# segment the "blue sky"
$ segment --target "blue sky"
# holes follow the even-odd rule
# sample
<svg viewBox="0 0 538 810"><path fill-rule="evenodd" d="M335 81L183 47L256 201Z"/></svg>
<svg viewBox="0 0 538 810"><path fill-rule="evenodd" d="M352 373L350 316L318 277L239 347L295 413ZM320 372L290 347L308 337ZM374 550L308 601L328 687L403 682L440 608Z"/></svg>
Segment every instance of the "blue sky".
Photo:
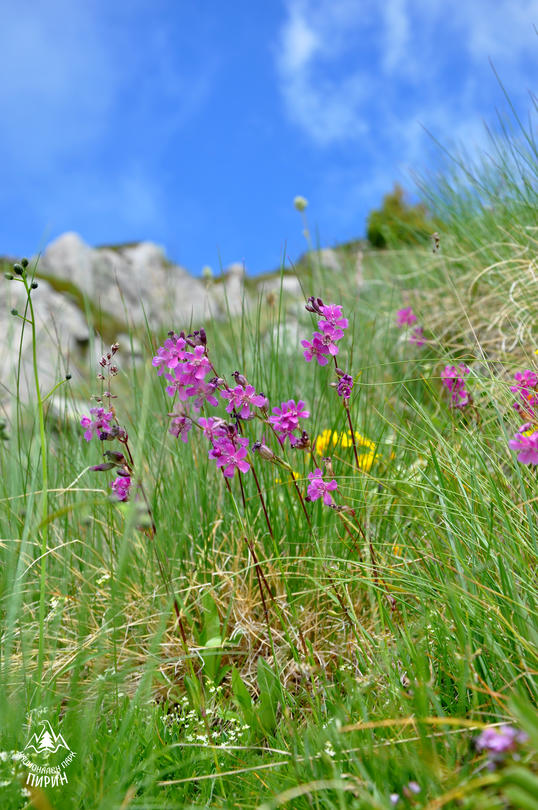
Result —
<svg viewBox="0 0 538 810"><path fill-rule="evenodd" d="M31 255L66 230L76 230L90 244L148 239L163 245L170 257L197 274L205 264L217 268L242 260L251 274L276 267L284 254L295 260L304 248L301 221L291 202L297 193L309 198L309 222L323 246L364 234L366 215L398 179L410 187L409 169L424 170L438 159L424 127L447 145L462 141L472 150L485 147L484 121L495 124L495 108L507 108L488 60L492 60L519 112L525 116L538 78L537 44L538 0L249 0L46 0L0 0L0 255Z"/></svg>

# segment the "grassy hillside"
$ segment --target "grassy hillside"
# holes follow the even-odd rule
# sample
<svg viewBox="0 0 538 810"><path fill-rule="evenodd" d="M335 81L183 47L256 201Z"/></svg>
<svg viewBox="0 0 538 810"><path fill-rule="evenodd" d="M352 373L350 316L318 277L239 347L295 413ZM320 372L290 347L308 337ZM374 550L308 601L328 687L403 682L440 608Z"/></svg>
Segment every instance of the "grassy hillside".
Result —
<svg viewBox="0 0 538 810"><path fill-rule="evenodd" d="M226 479L208 454L210 442L194 424L185 443L168 432L173 404L151 360L167 335L145 335L145 366L122 366L123 346L114 357L119 375L95 384L95 393L111 387L117 422L128 432L128 442L84 440L81 426L45 414L41 434L37 412L20 412L22 431L12 427L0 455L0 578L3 632L0 677L2 807L77 808L438 808L536 808L537 775L536 466L520 463L508 444L525 420L528 439L537 429L533 384L512 393L515 372L537 371L532 317L536 300L536 184L513 182L504 195L493 182L494 215L484 189L489 176L482 167L480 205L461 180L430 187L446 226L436 253L429 248L365 253L363 290L358 295L352 262L336 275L312 263L305 278L305 293L342 306L349 323L338 343L337 366L354 378L348 410L336 390L334 364L307 363L284 327L293 320L278 297L228 324L204 324L212 370L233 388L236 368L269 400L269 411L238 425L249 441L249 470ZM44 717L77 754L67 769L68 785L23 789L25 770L17 756ZM268 420L272 408L291 399L304 401L311 416L301 421L312 443L305 449L279 444ZM132 479L129 501L111 500L110 485L118 470L90 471L105 460L103 450L123 452ZM305 501L316 465L337 485L324 500ZM458 408L442 378L444 367L463 364L462 387L449 379ZM319 317L305 311L300 322L303 338L310 340ZM397 312L411 307L418 321L398 328ZM217 393L220 407L205 406L204 414L226 417L226 400ZM261 439L283 464L250 450ZM526 166L536 167L536 155L526 142ZM499 724L510 724L514 737L498 736ZM494 755L486 731L507 752Z"/></svg>

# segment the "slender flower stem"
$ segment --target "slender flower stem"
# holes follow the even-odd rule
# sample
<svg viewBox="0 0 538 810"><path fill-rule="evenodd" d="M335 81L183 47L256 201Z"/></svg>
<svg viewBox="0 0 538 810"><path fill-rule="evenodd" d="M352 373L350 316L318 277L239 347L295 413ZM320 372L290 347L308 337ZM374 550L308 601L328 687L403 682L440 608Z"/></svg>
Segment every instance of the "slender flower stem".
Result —
<svg viewBox="0 0 538 810"><path fill-rule="evenodd" d="M348 404L344 400L344 406L351 435L354 453L357 469L361 470L358 454L356 443L355 432L353 428L350 411Z"/></svg>
<svg viewBox="0 0 538 810"><path fill-rule="evenodd" d="M274 541L274 535L269 517L266 506L260 486L258 478L253 465L251 463L251 469L255 482L258 493L265 517L269 532L272 540Z"/></svg>
<svg viewBox="0 0 538 810"><path fill-rule="evenodd" d="M37 680L41 684L44 658L44 637L45 601L48 536L49 536L48 523L48 473L47 442L45 428L43 401L40 390L37 357L37 345L35 315L31 295L31 290L27 282L26 273L22 277L26 292L31 315L32 347L32 354L35 386L37 399L41 450L42 482L42 533L41 556L39 617L39 636Z"/></svg>
<svg viewBox="0 0 538 810"><path fill-rule="evenodd" d="M242 500L243 508L246 512L246 501L244 489L244 486L242 478L242 474L240 470L238 470L238 475L239 481Z"/></svg>
<svg viewBox="0 0 538 810"><path fill-rule="evenodd" d="M311 528L311 523L309 515L305 505L303 497L298 486L292 471L292 478L294 486L301 504L304 513L308 524L309 528Z"/></svg>

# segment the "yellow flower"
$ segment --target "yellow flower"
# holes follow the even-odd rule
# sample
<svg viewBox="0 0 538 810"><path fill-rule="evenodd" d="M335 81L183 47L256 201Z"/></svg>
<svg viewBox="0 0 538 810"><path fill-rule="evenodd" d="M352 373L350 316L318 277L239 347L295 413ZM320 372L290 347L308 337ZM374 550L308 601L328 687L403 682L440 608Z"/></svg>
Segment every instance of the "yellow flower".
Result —
<svg viewBox="0 0 538 810"><path fill-rule="evenodd" d="M290 478L289 478L287 483L291 483L293 476L293 479L297 480L301 478L301 476L298 472L294 471L291 471L291 473ZM281 484L283 483L281 479L276 477L275 482L277 484Z"/></svg>
<svg viewBox="0 0 538 810"><path fill-rule="evenodd" d="M379 459L379 456L371 452L369 453L361 454L358 456L360 469L366 472L369 472L375 459Z"/></svg>
<svg viewBox="0 0 538 810"><path fill-rule="evenodd" d="M318 454L323 456L326 452L330 445L334 446L339 445L340 447L347 448L351 447L353 443L352 438L351 431L342 432L339 435L337 431L333 431L326 429L315 439L315 449ZM358 446L367 448L370 452L368 455L372 454L376 447L375 443L360 434L359 432L355 431L355 441Z"/></svg>
<svg viewBox="0 0 538 810"><path fill-rule="evenodd" d="M402 552L402 547L396 544L395 543L392 549L393 554L397 556L401 556Z"/></svg>

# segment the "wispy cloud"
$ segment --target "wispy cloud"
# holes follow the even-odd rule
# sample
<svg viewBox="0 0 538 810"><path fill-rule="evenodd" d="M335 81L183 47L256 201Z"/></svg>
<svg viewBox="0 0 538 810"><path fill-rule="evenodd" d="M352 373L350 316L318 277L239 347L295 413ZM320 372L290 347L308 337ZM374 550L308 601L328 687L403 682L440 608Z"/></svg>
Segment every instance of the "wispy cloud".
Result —
<svg viewBox="0 0 538 810"><path fill-rule="evenodd" d="M419 120L427 126L438 120L449 121L456 127L465 119L479 119L495 80L488 63L490 57L509 84L512 76L520 76L522 66L535 49L537 43L532 23L538 19L538 0L528 0L515 4L510 0L476 0L466 3L456 0L434 3L429 0L387 0L382 6L373 0L358 3L347 0L288 0L286 16L275 53L280 87L288 117L318 145L327 146L338 142L355 141L365 144L374 136L385 148L388 141L398 142L397 130L390 131L389 126L395 123L407 131Z"/></svg>

